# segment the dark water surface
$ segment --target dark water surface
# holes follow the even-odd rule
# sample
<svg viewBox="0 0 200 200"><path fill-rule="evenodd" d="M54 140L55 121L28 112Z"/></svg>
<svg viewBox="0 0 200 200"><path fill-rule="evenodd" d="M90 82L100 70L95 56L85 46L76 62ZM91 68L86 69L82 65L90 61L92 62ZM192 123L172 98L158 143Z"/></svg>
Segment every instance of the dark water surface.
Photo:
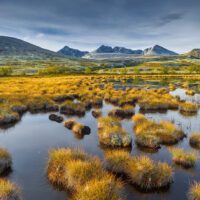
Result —
<svg viewBox="0 0 200 200"><path fill-rule="evenodd" d="M13 171L8 175L8 179L12 180L21 186L23 198L25 200L66 200L68 195L63 192L58 191L49 184L46 177L45 170L48 157L48 152L50 148L67 147L78 147L82 148L87 152L91 154L96 155L103 159L104 151L99 145L97 133L97 121L91 114L91 110L82 118L77 118L78 121L90 126L91 130L91 134L81 139L76 137L72 132L64 127L62 123L60 124L55 122L49 121L48 116L50 114L25 114L20 122L13 127L5 130L0 130L0 146L8 149L12 155L13 161ZM173 164L171 160L171 157L165 145L156 153L148 153L138 149L133 141L133 143L131 154L136 155L141 154L145 154L156 160L165 161L174 166L174 182L167 191L151 193L143 193L138 191L132 186L128 184L126 186L126 200L186 200L189 186L193 181L200 181L200 162L192 169L184 169ZM193 132L200 132L200 112L194 116L183 116L177 111L169 111L165 113L149 113L145 115L149 118L156 120L169 120L175 122L175 124L183 129L188 136ZM134 142L133 126L133 122L130 120L123 120L122 122L123 126L133 138ZM189 146L188 137L176 145L188 150L193 149ZM107 113L113 106L104 103L104 105L102 109L103 115L107 115ZM140 109L136 106L136 113Z"/></svg>

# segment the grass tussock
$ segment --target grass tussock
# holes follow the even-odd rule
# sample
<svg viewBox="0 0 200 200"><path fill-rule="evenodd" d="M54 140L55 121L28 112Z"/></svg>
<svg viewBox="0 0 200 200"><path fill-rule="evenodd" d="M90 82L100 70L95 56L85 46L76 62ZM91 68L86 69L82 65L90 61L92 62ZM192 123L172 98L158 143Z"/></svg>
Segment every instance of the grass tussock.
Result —
<svg viewBox="0 0 200 200"><path fill-rule="evenodd" d="M5 149L4 148L0 148L0 175L6 171L7 170L11 168L12 164L12 159L10 153Z"/></svg>
<svg viewBox="0 0 200 200"><path fill-rule="evenodd" d="M193 133L190 138L190 145L193 147L200 149L200 133Z"/></svg>
<svg viewBox="0 0 200 200"><path fill-rule="evenodd" d="M115 108L111 110L108 114L108 115L112 117L123 118L121 119L127 118L131 118L134 114L134 107L130 105L126 105L121 108Z"/></svg>
<svg viewBox="0 0 200 200"><path fill-rule="evenodd" d="M94 118L98 118L102 116L102 114L101 110L97 109L93 110L92 111L92 115Z"/></svg>
<svg viewBox="0 0 200 200"><path fill-rule="evenodd" d="M190 187L188 194L188 199L191 200L199 200L200 198L200 183L198 182L194 182L196 183L193 183Z"/></svg>
<svg viewBox="0 0 200 200"><path fill-rule="evenodd" d="M197 113L198 109L198 106L196 104L189 102L184 102L180 104L180 112L184 114L184 113L187 114L193 114Z"/></svg>
<svg viewBox="0 0 200 200"><path fill-rule="evenodd" d="M134 130L136 135L136 143L139 145L143 147L152 148L158 148L160 144L174 144L176 143L185 137L185 135L182 130L181 130L175 126L175 125L170 122L166 121L157 122L150 120L146 119L144 115L140 114L138 114L133 117L133 121L135 122Z"/></svg>
<svg viewBox="0 0 200 200"><path fill-rule="evenodd" d="M147 156L143 156L133 157L127 152L123 150L113 150L111 151L107 151L105 154L106 164L109 170L113 171L114 173L121 174L125 175L131 183L144 190L149 190L162 188L167 186L172 182L173 178L173 170L168 164L159 162L155 162L148 157Z"/></svg>
<svg viewBox="0 0 200 200"><path fill-rule="evenodd" d="M120 181L115 179L113 176L108 174L103 168L101 161L97 158L91 156L80 150L74 149L67 149L61 148L63 149L54 149L50 151L49 155L49 159L47 167L47 172L48 178L51 183L61 187L65 190L72 192L72 199L76 200L78 199L97 200L101 200L105 197L115 200L121 200L122 189L122 185Z"/></svg>
<svg viewBox="0 0 200 200"><path fill-rule="evenodd" d="M4 179L0 179L0 199L3 200L21 200L20 190L19 189L17 185L9 181Z"/></svg>
<svg viewBox="0 0 200 200"><path fill-rule="evenodd" d="M73 119L69 119L65 121L64 124L65 127L73 131L73 133L78 134L76 135L83 136L89 134L90 134L90 127L83 124L77 122Z"/></svg>
<svg viewBox="0 0 200 200"><path fill-rule="evenodd" d="M170 148L169 150L172 155L172 158L175 163L182 166L187 168L194 167L198 159L198 154L197 156L196 152L192 151L187 151L189 152L182 150L184 149L178 148L172 147L174 148Z"/></svg>
<svg viewBox="0 0 200 200"><path fill-rule="evenodd" d="M116 118L108 117L102 117L98 119L98 129L99 127L98 134L100 143L107 146L114 147L127 147L131 146L132 140L128 133L122 128L121 124Z"/></svg>

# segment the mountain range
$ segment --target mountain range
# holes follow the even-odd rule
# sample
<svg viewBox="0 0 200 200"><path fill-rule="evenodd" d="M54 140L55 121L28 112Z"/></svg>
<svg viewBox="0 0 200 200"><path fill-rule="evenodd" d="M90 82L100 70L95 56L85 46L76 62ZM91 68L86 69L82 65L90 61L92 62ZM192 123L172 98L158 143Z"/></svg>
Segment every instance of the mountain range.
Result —
<svg viewBox="0 0 200 200"><path fill-rule="evenodd" d="M83 58L89 59L104 58L108 58L119 57L117 58L136 56L174 56L179 54L158 45L142 50L134 50L123 47L117 47L119 46L114 47L102 45L98 48L95 50L91 52L78 50L79 49L74 49L67 46L66 46L57 52L54 52L37 46L16 38L4 36L0 36L0 56L19 56L35 58L52 58L56 57ZM185 55L196 58L200 58L200 49L194 49L188 53L185 54Z"/></svg>

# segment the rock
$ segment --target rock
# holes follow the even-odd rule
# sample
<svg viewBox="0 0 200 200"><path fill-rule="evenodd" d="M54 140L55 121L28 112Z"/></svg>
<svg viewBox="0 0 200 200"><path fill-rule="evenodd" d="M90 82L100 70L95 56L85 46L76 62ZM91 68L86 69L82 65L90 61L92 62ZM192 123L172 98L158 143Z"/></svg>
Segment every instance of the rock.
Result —
<svg viewBox="0 0 200 200"><path fill-rule="evenodd" d="M78 123L77 123L73 126L72 130L75 134L84 135L90 134L90 130L91 131L89 126L86 126L82 124Z"/></svg>
<svg viewBox="0 0 200 200"><path fill-rule="evenodd" d="M49 117L50 120L55 121L59 123L60 123L65 119L61 116L59 116L55 114L50 114Z"/></svg>

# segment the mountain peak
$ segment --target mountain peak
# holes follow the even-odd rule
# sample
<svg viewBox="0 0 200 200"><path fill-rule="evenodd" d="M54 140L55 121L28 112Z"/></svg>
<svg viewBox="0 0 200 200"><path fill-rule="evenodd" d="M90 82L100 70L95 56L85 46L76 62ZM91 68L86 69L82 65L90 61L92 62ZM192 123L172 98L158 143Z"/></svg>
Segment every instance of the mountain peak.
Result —
<svg viewBox="0 0 200 200"><path fill-rule="evenodd" d="M94 51L97 53L113 53L114 52L112 47L104 45L102 45Z"/></svg>
<svg viewBox="0 0 200 200"><path fill-rule="evenodd" d="M85 51L81 51L77 49L70 48L69 46L65 46L60 50L59 49L58 53L63 55L66 56L75 58L77 57L79 58L84 56L89 52Z"/></svg>
<svg viewBox="0 0 200 200"><path fill-rule="evenodd" d="M152 47L148 48L144 50L144 55L149 55L153 56L160 55L166 56L173 55L178 55L177 53L169 50L161 46L156 44L157 45L155 45Z"/></svg>
<svg viewBox="0 0 200 200"><path fill-rule="evenodd" d="M116 53L121 54L139 54L137 55L143 54L143 51L141 50L134 50L123 47L121 47L117 46L112 48L111 46L101 45L99 48L94 51L94 53L113 53L118 54Z"/></svg>

